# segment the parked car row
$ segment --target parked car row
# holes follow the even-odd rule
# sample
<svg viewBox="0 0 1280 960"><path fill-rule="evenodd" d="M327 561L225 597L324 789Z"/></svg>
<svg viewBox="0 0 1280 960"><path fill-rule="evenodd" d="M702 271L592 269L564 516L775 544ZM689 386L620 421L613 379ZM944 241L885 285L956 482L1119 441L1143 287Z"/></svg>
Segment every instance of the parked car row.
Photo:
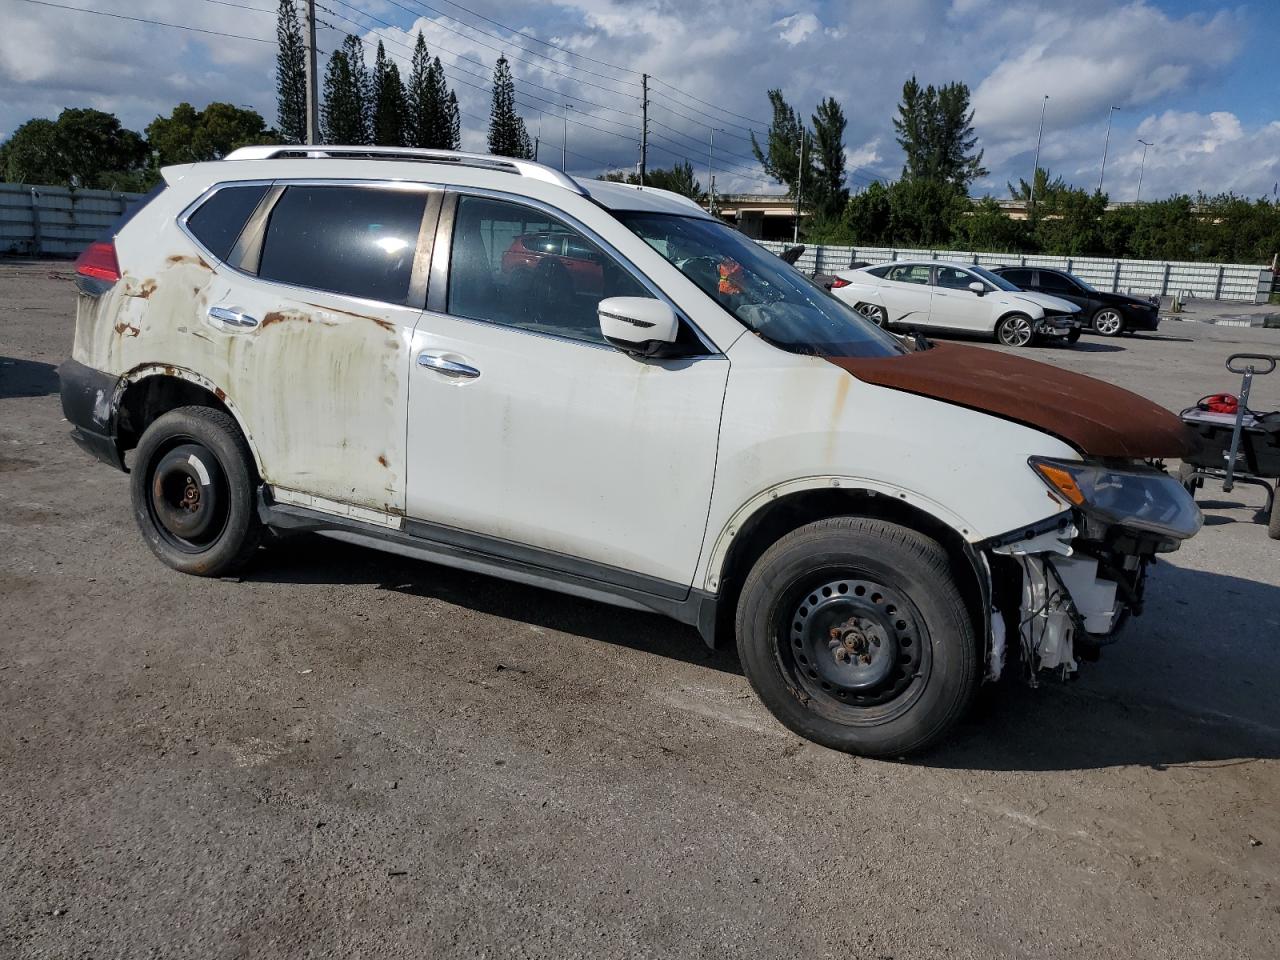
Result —
<svg viewBox="0 0 1280 960"><path fill-rule="evenodd" d="M1110 337L1137 330L1155 331L1159 325L1158 300L1098 291L1084 281L1064 271L1041 267L999 267L989 270L976 265L938 260L914 260L854 268L838 272L826 287L832 294L881 327L991 335L1007 346L1024 347L1048 340L1075 344L1085 328Z"/></svg>

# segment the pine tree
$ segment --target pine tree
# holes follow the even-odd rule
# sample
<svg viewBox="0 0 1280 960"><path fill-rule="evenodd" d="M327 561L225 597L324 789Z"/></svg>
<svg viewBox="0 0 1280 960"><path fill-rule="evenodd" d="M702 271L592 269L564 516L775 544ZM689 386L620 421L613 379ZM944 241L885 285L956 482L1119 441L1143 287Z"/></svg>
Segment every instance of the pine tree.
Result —
<svg viewBox="0 0 1280 960"><path fill-rule="evenodd" d="M360 145L369 143L368 102L368 80L358 39L349 35L340 48L331 53L324 80L324 102L322 114L325 142L329 144ZM350 55L353 51L357 58L353 63Z"/></svg>
<svg viewBox="0 0 1280 960"><path fill-rule="evenodd" d="M430 146L442 149L458 149L459 143L454 131L457 121L457 105L456 98L447 86L441 61L437 55L432 61L428 69L427 84L431 99L434 106L430 131Z"/></svg>
<svg viewBox="0 0 1280 960"><path fill-rule="evenodd" d="M815 174L811 189L806 186L805 193L812 198L811 203L821 217L830 219L839 216L848 200L848 190L845 185L845 170L844 135L846 119L838 102L831 96L820 103L813 117L813 139L812 146Z"/></svg>
<svg viewBox="0 0 1280 960"><path fill-rule="evenodd" d="M349 34L344 39L341 47L350 68L352 93L358 105L358 112L360 139L347 142L354 144L368 144L372 142L372 117L375 98L372 79L365 61L363 43L359 37Z"/></svg>
<svg viewBox="0 0 1280 960"><path fill-rule="evenodd" d="M798 187L807 194L811 193L815 175L813 134L805 128L798 114L785 100L779 88L767 91L773 114L772 122L767 133L766 145L763 150L752 132L751 139L753 154L769 176L788 187L788 196L796 196ZM803 184L800 175L800 157L802 138L804 145L804 167Z"/></svg>
<svg viewBox="0 0 1280 960"><path fill-rule="evenodd" d="M448 141L446 145L448 149L457 150L461 149L461 134L460 111L455 91L450 91L446 113L448 120ZM527 133L524 140L528 146ZM532 147L529 151L532 157Z"/></svg>
<svg viewBox="0 0 1280 960"><path fill-rule="evenodd" d="M386 55L381 39L377 47L374 76L375 103L373 113L373 143L382 146L404 146L406 142L407 113L406 94L398 68Z"/></svg>
<svg viewBox="0 0 1280 960"><path fill-rule="evenodd" d="M279 133L285 143L304 143L306 139L306 53L296 9L293 0L279 0L277 29L278 47L276 74L277 88L277 113Z"/></svg>
<svg viewBox="0 0 1280 960"><path fill-rule="evenodd" d="M988 171L982 166L983 150L977 149L978 139L972 125L973 116L968 86L962 83L952 83L936 88L932 84L922 89L913 75L904 85L898 116L893 120L898 142L906 156L903 178L931 180L965 190L973 180L986 175Z"/></svg>
<svg viewBox="0 0 1280 960"><path fill-rule="evenodd" d="M514 82L506 56L500 56L494 68L492 101L488 137L489 150L491 154L521 159L532 159L532 145L522 118L516 113Z"/></svg>
<svg viewBox="0 0 1280 960"><path fill-rule="evenodd" d="M407 138L408 145L424 148L434 146L432 142L432 132L435 126L437 105L431 91L429 74L431 63L423 34L419 30L414 49L407 95L409 116Z"/></svg>

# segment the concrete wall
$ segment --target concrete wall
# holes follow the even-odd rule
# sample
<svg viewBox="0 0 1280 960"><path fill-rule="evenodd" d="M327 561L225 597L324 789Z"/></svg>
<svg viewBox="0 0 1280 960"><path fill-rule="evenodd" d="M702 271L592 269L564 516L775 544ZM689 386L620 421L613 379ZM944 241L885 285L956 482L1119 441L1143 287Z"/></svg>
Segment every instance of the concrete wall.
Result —
<svg viewBox="0 0 1280 960"><path fill-rule="evenodd" d="M991 267L1021 265L1056 267L1068 271L1101 290L1146 295L1168 295L1265 304L1274 278L1269 267L1253 265L1127 260L1085 257L1063 257L954 251L809 245L797 265L802 271L829 273L844 269L854 262L878 263L912 259L943 259ZM765 241L762 245L774 252L781 252L791 244Z"/></svg>
<svg viewBox="0 0 1280 960"><path fill-rule="evenodd" d="M61 186L35 186L0 182L0 254L15 254L29 256L75 256L114 223L131 201L140 198L140 194L98 190L75 190Z"/></svg>

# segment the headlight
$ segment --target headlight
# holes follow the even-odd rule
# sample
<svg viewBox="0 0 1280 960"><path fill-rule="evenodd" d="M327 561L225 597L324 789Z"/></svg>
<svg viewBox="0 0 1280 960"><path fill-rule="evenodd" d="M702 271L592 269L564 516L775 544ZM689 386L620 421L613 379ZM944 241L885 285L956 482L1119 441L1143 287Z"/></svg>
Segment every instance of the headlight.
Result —
<svg viewBox="0 0 1280 960"><path fill-rule="evenodd" d="M1120 469L1096 464L1031 457L1028 463L1052 490L1086 513L1106 523L1159 534L1180 540L1190 537L1200 529L1202 517L1192 498L1176 479L1157 469Z"/></svg>

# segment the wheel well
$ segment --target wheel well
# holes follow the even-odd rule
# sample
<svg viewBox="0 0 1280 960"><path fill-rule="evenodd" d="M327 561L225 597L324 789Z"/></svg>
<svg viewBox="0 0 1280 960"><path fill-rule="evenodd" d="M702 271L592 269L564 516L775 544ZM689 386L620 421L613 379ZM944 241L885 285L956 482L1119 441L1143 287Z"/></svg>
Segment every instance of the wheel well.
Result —
<svg viewBox="0 0 1280 960"><path fill-rule="evenodd" d="M205 406L224 411L234 418L226 404L212 392L192 382L173 376L157 375L143 378L129 385L120 400L117 427L117 442L121 452L135 448L146 428L159 417L173 409L185 406Z"/></svg>
<svg viewBox="0 0 1280 960"><path fill-rule="evenodd" d="M956 573L956 580L979 638L987 635L982 585L970 549L957 531L926 512L893 497L865 490L819 489L794 493L771 502L750 517L735 537L726 556L719 578L719 619L716 636L733 637L733 623L741 587L751 569L769 547L790 532L812 522L838 516L860 516L885 520L906 526L933 539L945 549Z"/></svg>

